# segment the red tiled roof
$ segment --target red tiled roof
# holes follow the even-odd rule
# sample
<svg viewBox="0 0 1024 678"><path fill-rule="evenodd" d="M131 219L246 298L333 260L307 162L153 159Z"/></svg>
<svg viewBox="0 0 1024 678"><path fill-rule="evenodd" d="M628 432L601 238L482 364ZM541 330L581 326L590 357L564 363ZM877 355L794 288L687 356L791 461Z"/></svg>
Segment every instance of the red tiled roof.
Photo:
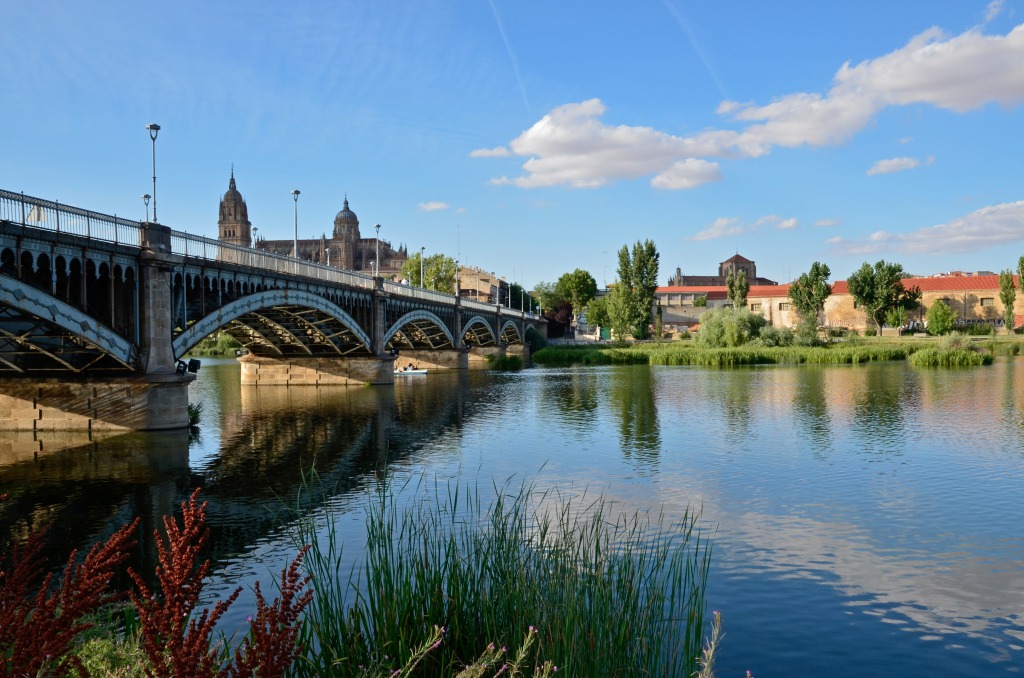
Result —
<svg viewBox="0 0 1024 678"><path fill-rule="evenodd" d="M922 292L930 292L982 290L999 290L998 275L982 275L980 276L943 276L906 278L902 280L904 287L909 288L915 286L920 288ZM846 280L833 282L832 294L845 294L849 292ZM1018 276L1014 276L1015 284L1019 285Z"/></svg>

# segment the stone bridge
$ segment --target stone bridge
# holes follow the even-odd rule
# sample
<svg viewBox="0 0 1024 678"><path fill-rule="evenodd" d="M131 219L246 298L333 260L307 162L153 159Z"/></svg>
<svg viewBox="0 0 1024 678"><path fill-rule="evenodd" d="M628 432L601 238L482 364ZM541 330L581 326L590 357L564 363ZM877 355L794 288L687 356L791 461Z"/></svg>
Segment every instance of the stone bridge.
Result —
<svg viewBox="0 0 1024 678"><path fill-rule="evenodd" d="M531 333L546 337L546 320L533 314L200 237L154 223L133 221L0 190L0 428L33 429L119 428L158 429L187 426L187 386L198 366L181 360L189 350L215 331L225 331L242 343L242 382L262 385L392 384L396 359L435 369L462 369L485 365L486 356L510 351L526 354Z"/></svg>

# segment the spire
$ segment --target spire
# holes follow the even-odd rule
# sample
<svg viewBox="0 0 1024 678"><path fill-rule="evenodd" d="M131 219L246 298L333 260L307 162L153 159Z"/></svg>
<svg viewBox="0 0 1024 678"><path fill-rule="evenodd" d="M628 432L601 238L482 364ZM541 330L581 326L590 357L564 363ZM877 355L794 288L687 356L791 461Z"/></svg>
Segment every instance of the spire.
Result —
<svg viewBox="0 0 1024 678"><path fill-rule="evenodd" d="M232 162L231 165L231 174L229 184L229 190L236 190L236 184L234 176L234 167Z"/></svg>

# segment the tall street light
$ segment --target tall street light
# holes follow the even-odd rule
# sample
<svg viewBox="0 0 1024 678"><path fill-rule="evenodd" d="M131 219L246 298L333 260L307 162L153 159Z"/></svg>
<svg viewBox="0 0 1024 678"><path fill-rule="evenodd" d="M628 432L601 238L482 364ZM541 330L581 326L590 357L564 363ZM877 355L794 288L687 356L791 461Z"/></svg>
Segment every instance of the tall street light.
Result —
<svg viewBox="0 0 1024 678"><path fill-rule="evenodd" d="M424 256L425 246L421 246L420 268L421 278L421 288L426 288L424 277Z"/></svg>
<svg viewBox="0 0 1024 678"><path fill-rule="evenodd" d="M145 206L146 214L146 222L149 223L149 203L151 198L150 194L143 194L141 197L144 202Z"/></svg>
<svg viewBox="0 0 1024 678"><path fill-rule="evenodd" d="M293 218L293 226L294 230L293 235L293 254L294 258L298 259L297 244L297 202L300 192L298 189L293 189L291 192L294 201Z"/></svg>
<svg viewBox="0 0 1024 678"><path fill-rule="evenodd" d="M158 223L156 208L156 184L155 161L155 143L158 133L161 129L159 125L155 123L150 123L145 127L149 132L152 144L152 180L153 222Z"/></svg>
<svg viewBox="0 0 1024 678"><path fill-rule="evenodd" d="M376 232L375 245L375 253L376 271L376 275L379 276L380 261L379 256L379 232L381 227L379 223L374 226Z"/></svg>

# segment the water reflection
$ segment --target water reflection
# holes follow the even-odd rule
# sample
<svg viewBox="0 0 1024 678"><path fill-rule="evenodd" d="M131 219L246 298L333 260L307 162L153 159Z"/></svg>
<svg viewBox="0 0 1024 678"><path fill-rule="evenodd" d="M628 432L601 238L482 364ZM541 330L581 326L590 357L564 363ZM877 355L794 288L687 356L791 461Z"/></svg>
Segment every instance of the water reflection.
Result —
<svg viewBox="0 0 1024 678"><path fill-rule="evenodd" d="M649 370L612 370L609 378L608 405L618 424L619 442L620 449L627 458L632 457L649 465L657 461L661 447L661 437L655 393L655 383L653 373Z"/></svg>
<svg viewBox="0 0 1024 678"><path fill-rule="evenodd" d="M816 456L825 456L831 448L831 433L832 427L829 397L825 380L825 370L817 367L810 367L794 371L796 383L793 386L793 406L795 422L809 439Z"/></svg>

